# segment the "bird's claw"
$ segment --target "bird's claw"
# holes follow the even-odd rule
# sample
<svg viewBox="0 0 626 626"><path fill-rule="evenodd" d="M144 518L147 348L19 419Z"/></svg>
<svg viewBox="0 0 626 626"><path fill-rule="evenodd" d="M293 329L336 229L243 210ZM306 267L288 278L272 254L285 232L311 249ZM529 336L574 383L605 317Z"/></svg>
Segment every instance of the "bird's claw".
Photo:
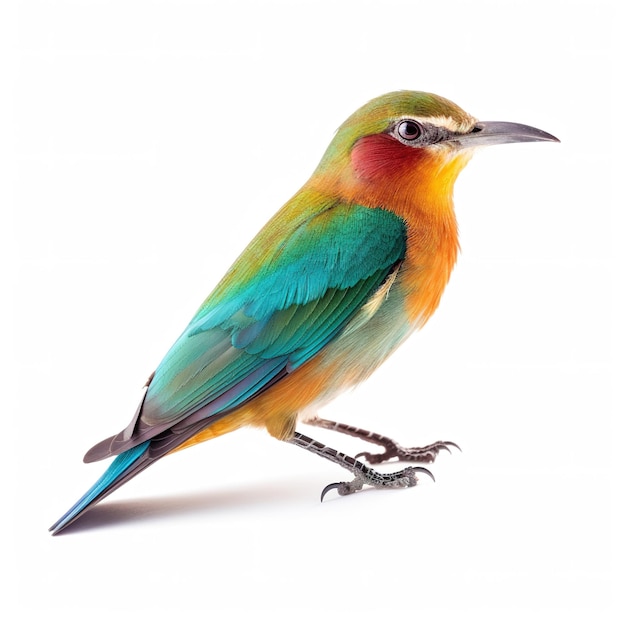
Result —
<svg viewBox="0 0 626 626"><path fill-rule="evenodd" d="M355 478L355 480L348 482L338 482L332 483L328 485L322 490L321 497L320 501L323 502L325 495L330 491L337 489L338 494L342 496L350 494L362 489L364 482Z"/></svg>
<svg viewBox="0 0 626 626"><path fill-rule="evenodd" d="M417 485L418 479L416 473L422 473L428 476L434 481L434 475L428 469L421 467L408 467L400 471L390 474L382 474L368 468L364 471L355 468L353 472L355 476L354 480L347 482L338 482L327 485L323 490L321 494L321 501L323 502L325 496L330 490L337 489L338 494L342 496L351 494L362 489L366 484L378 489L389 488L408 488Z"/></svg>
<svg viewBox="0 0 626 626"><path fill-rule="evenodd" d="M451 446L461 451L458 445L450 441L439 441L423 447L404 447L394 440L384 435L346 424L313 416L303 420L308 424L352 436L384 448L383 453L372 453L365 451L356 455L356 459L363 457L368 463L378 464L395 458L399 461L418 463L432 463L441 450L451 451Z"/></svg>
<svg viewBox="0 0 626 626"><path fill-rule="evenodd" d="M450 447L453 447L461 451L461 448L453 442L449 441L439 441L424 447L418 447L406 448L390 438L381 437L376 443L384 447L386 451L376 454L368 452L362 452L356 455L357 460L362 457L369 463L374 464L379 464L385 461L395 458L399 461L427 463L433 463L439 452L443 450L451 453Z"/></svg>

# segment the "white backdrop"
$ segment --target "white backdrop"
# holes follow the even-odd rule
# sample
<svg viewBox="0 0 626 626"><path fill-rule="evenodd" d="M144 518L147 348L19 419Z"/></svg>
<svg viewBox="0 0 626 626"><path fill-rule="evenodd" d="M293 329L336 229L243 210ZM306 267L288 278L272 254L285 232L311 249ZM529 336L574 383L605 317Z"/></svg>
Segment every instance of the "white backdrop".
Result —
<svg viewBox="0 0 626 626"><path fill-rule="evenodd" d="M616 623L615 503L610 498L616 479L618 383L624 382L612 349L615 306L625 277L612 248L620 232L611 210L610 163L617 119L610 104L617 96L612 4L588 1L361 2L210 2L125 0L117 2L14 2L4 8L8 135L2 149L13 227L4 232L15 314L3 330L13 346L4 419L11 425L3 462L8 476L10 601L26 623L34 617L65 624L169 617L194 623L228 623L241 613L287 623L333 623L341 619L417 623L466 623L476 617L493 624ZM480 119L499 119L535 125L558 136L563 143L498 146L478 153L458 180L455 196L463 251L438 313L371 380L325 409L322 415L382 431L412 446L447 437L462 446L464 453L443 454L432 468L438 481L400 492L367 492L319 503L319 492L329 482L350 478L339 468L257 431L242 431L165 459L115 493L64 535L51 539L46 530L102 472L106 464L84 466L81 455L95 442L123 428L131 418L141 385L216 282L256 231L309 176L338 125L366 100L395 89L427 90L448 97ZM351 454L363 449L359 442L314 430L311 434Z"/></svg>

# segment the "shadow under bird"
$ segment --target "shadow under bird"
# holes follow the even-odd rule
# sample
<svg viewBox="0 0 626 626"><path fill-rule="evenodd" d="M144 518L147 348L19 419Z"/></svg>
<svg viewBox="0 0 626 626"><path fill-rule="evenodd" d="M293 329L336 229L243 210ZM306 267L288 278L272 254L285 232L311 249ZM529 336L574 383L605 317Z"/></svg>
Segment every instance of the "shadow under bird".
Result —
<svg viewBox="0 0 626 626"><path fill-rule="evenodd" d="M297 420L356 436L386 448L382 454L362 454L370 464L393 458L418 463L432 462L439 451L455 444L443 441L419 448L403 448L391 439L350 426L317 418L317 410L342 392L367 378L411 333L423 325L437 308L460 249L452 198L455 179L478 147L496 144L559 140L542 130L516 123L479 121L448 100L425 92L399 91L376 98L352 114L338 130L311 178L265 225L210 294L148 380L137 412L126 429L94 446L85 454L85 463L115 457L111 465L87 493L49 529L60 533L92 506L166 454L227 433L244 426L264 427L271 435L337 463L354 475L353 481L329 484L322 494L335 487L342 496L368 485L379 489L415 486L418 472L430 475L428 469L413 466L385 474L295 431Z"/></svg>

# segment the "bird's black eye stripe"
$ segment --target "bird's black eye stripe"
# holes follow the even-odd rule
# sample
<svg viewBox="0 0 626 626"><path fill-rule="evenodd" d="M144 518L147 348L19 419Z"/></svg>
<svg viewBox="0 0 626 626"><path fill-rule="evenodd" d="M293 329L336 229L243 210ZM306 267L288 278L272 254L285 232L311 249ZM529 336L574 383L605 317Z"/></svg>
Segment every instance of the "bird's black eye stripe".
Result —
<svg viewBox="0 0 626 626"><path fill-rule="evenodd" d="M394 123L388 132L394 137L402 143L414 147L421 147L435 144L446 141L454 137L455 133L442 126L427 122L423 122L412 119L403 119ZM478 124L472 132L480 132L482 129Z"/></svg>

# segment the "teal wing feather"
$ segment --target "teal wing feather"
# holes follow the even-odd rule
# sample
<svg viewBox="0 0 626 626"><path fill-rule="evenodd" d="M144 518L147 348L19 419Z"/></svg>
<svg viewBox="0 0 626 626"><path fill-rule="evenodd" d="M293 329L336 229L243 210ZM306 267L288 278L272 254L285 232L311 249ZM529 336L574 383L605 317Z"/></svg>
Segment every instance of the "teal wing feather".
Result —
<svg viewBox="0 0 626 626"><path fill-rule="evenodd" d="M398 216L386 210L336 204L302 222L274 246L273 253L256 269L244 254L237 262L241 276L251 277L246 281L236 282L237 274L233 273L233 287L221 298L209 297L157 368L147 390L143 405L130 425L120 434L95 446L85 457L89 461L122 452L170 428L176 430L232 410L309 360L341 332L404 257L406 249L406 226Z"/></svg>

